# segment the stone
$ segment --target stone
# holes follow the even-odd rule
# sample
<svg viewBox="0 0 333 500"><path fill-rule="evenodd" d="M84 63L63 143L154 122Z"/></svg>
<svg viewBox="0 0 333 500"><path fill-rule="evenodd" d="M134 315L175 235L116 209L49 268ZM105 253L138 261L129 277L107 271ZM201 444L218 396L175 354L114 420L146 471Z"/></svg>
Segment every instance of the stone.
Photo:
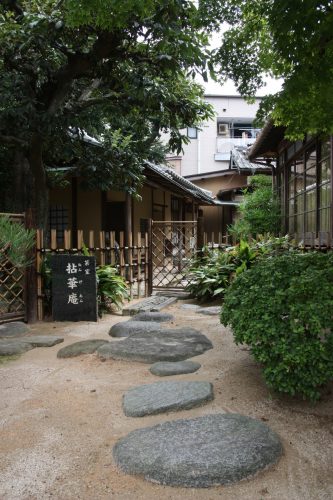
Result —
<svg viewBox="0 0 333 500"><path fill-rule="evenodd" d="M198 331L192 328L182 328L180 329L162 329L158 331L134 334L121 341L109 343L98 348L97 353L100 358L104 360L109 359L114 359L131 360L146 363L153 363L157 361L179 361L203 354L206 350L214 348L209 339Z"/></svg>
<svg viewBox="0 0 333 500"><path fill-rule="evenodd" d="M143 334L147 332L159 330L162 326L158 323L150 321L137 321L129 320L125 322L119 322L112 326L108 334L113 337L127 337L130 335L135 335L139 333L143 333Z"/></svg>
<svg viewBox="0 0 333 500"><path fill-rule="evenodd" d="M156 295L144 299L139 302L135 304L131 304L123 308L122 311L123 316L129 315L131 316L141 312L155 311L157 312L173 303L177 301L177 297L171 296L173 297L165 297Z"/></svg>
<svg viewBox="0 0 333 500"><path fill-rule="evenodd" d="M199 307L199 305L193 304L183 304L179 307L182 309L189 310L193 310L193 311L198 309Z"/></svg>
<svg viewBox="0 0 333 500"><path fill-rule="evenodd" d="M130 390L123 396L123 409L126 416L131 417L142 417L146 415L152 415L170 411L176 411L193 408L201 405L213 399L213 387L211 383L199 381L164 381L151 384L141 385Z"/></svg>
<svg viewBox="0 0 333 500"><path fill-rule="evenodd" d="M77 342L64 347L58 351L57 356L59 358L65 358L78 356L84 354L92 354L101 346L108 343L108 340L98 339L93 340L89 340Z"/></svg>
<svg viewBox="0 0 333 500"><path fill-rule="evenodd" d="M209 315L219 315L221 312L221 306L210 306L208 307L203 307L196 310L196 313L200 314Z"/></svg>
<svg viewBox="0 0 333 500"><path fill-rule="evenodd" d="M51 347L64 341L63 337L49 335L36 335L34 336L28 336L19 340L22 340L20 341L25 343L26 342L30 344L34 347Z"/></svg>
<svg viewBox="0 0 333 500"><path fill-rule="evenodd" d="M174 316L173 315L168 313L152 312L142 312L135 315L131 318L131 321L150 322L169 322L174 320Z"/></svg>
<svg viewBox="0 0 333 500"><path fill-rule="evenodd" d="M142 475L146 480L165 485L196 488L200 488L233 483L252 476L277 462L282 453L282 445L278 435L262 422L239 414L216 414L192 419L184 419L166 422L152 427L143 428L133 431L117 442L113 449L113 456L116 463L125 473Z"/></svg>
<svg viewBox="0 0 333 500"><path fill-rule="evenodd" d="M160 377L191 373L195 372L201 367L200 363L195 362L191 361L181 361L177 362L157 362L152 365L149 370L153 374Z"/></svg>
<svg viewBox="0 0 333 500"><path fill-rule="evenodd" d="M29 333L30 330L28 326L23 322L11 322L9 323L1 324L0 327L0 339L2 338L19 337L23 336Z"/></svg>
<svg viewBox="0 0 333 500"><path fill-rule="evenodd" d="M33 349L33 345L27 342L23 342L20 340L15 340L13 339L9 341L3 341L5 340L0 341L0 356L8 356L21 354L29 350Z"/></svg>

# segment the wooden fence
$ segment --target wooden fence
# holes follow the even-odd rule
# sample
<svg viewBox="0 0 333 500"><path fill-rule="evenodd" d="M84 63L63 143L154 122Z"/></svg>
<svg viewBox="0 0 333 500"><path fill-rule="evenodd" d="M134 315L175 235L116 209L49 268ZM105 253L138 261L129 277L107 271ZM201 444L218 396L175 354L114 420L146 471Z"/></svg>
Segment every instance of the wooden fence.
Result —
<svg viewBox="0 0 333 500"><path fill-rule="evenodd" d="M148 281L149 277L148 266L149 246L148 233L143 234L139 232L134 239L130 234L129 241L125 243L124 232L120 232L117 239L115 232L103 231L87 231L79 230L75 231L67 230L61 231L53 230L47 233L38 229L37 234L37 299L38 320L44 319L44 308L47 297L45 286L46 276L45 271L48 266L48 256L54 254L68 253L73 254L82 254L86 252L96 257L97 265L104 265L111 264L119 270L119 274L125 278L128 285L131 298L138 298L148 296L149 285Z"/></svg>

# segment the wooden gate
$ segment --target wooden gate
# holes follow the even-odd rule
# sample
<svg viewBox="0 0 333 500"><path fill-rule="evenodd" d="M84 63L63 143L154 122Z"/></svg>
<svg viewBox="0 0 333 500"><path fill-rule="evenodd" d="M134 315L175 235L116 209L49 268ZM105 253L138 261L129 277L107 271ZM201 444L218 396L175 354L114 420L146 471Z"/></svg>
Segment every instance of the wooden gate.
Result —
<svg viewBox="0 0 333 500"><path fill-rule="evenodd" d="M151 221L150 242L151 249L150 253L151 269L151 277L152 289L183 289L190 281L189 267L191 258L195 255L197 248L197 234L198 230L196 221Z"/></svg>

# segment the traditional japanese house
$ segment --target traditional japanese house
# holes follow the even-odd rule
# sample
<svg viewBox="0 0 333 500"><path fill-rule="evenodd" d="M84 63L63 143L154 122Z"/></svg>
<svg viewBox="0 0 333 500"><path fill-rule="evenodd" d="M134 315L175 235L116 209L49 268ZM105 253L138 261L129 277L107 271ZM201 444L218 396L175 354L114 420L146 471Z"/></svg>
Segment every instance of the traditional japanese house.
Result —
<svg viewBox="0 0 333 500"><path fill-rule="evenodd" d="M249 161L269 165L275 164L275 179L281 205L282 223L282 232L290 234L299 242L303 242L306 246L321 247L331 246L333 233L333 222L332 177L331 173L332 159L332 136L322 135L312 136L308 134L301 140L292 142L285 138L285 128L281 126L276 127L270 120L264 128L249 152Z"/></svg>

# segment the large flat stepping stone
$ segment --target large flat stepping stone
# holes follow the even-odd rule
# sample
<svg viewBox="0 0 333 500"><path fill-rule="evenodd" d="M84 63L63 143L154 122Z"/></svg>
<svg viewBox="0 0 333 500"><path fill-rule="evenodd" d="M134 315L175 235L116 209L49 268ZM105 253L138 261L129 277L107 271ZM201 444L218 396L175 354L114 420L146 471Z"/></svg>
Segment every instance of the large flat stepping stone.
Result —
<svg viewBox="0 0 333 500"><path fill-rule="evenodd" d="M0 356L5 356L18 355L23 353L34 348L35 347L31 344L26 342L21 342L21 340L17 340L11 339L10 341L6 341L4 340L0 341Z"/></svg>
<svg viewBox="0 0 333 500"><path fill-rule="evenodd" d="M28 334L30 330L28 326L23 322L10 322L12 323L1 324L0 327L0 338L20 337Z"/></svg>
<svg viewBox="0 0 333 500"><path fill-rule="evenodd" d="M135 315L130 319L133 321L144 321L144 322L148 321L153 322L169 322L174 320L174 316L173 315L169 313L151 312L142 312Z"/></svg>
<svg viewBox="0 0 333 500"><path fill-rule="evenodd" d="M252 476L258 472L277 462L282 452L282 446L279 437L263 422L238 414L216 414L193 419L185 419L167 422L154 426L133 431L117 442L113 449L113 455L116 463L125 473L142 475L146 480L165 485L200 488L233 483Z"/></svg>
<svg viewBox="0 0 333 500"><path fill-rule="evenodd" d="M108 334L113 337L127 337L132 334L143 333L159 330L162 326L158 323L150 321L135 321L129 320L125 322L120 322L112 326Z"/></svg>
<svg viewBox="0 0 333 500"><path fill-rule="evenodd" d="M157 361L179 361L202 354L207 350L214 348L209 339L198 331L192 328L182 328L180 329L162 329L158 331L142 333L138 333L118 342L111 342L98 348L97 352L99 357L104 360L109 359L113 359L132 360L147 363L153 363Z"/></svg>
<svg viewBox="0 0 333 500"><path fill-rule="evenodd" d="M133 417L142 417L146 415L152 415L170 411L177 411L200 406L206 402L213 399L213 387L211 383L199 381L165 381L136 387L128 391L123 397L123 409L126 416Z"/></svg>
<svg viewBox="0 0 333 500"><path fill-rule="evenodd" d="M107 340L99 339L95 339L91 340L81 341L77 342L64 347L58 351L57 356L59 358L64 358L75 357L84 354L91 354L95 352L99 347L109 343Z"/></svg>
<svg viewBox="0 0 333 500"><path fill-rule="evenodd" d="M203 307L196 310L196 313L200 314L209 315L219 315L221 312L221 306L210 306L208 307Z"/></svg>
<svg viewBox="0 0 333 500"><path fill-rule="evenodd" d="M153 374L161 377L165 376L169 376L181 374L186 374L196 372L201 366L201 364L196 362L190 361L180 361L178 362L157 362L152 365L149 370Z"/></svg>

